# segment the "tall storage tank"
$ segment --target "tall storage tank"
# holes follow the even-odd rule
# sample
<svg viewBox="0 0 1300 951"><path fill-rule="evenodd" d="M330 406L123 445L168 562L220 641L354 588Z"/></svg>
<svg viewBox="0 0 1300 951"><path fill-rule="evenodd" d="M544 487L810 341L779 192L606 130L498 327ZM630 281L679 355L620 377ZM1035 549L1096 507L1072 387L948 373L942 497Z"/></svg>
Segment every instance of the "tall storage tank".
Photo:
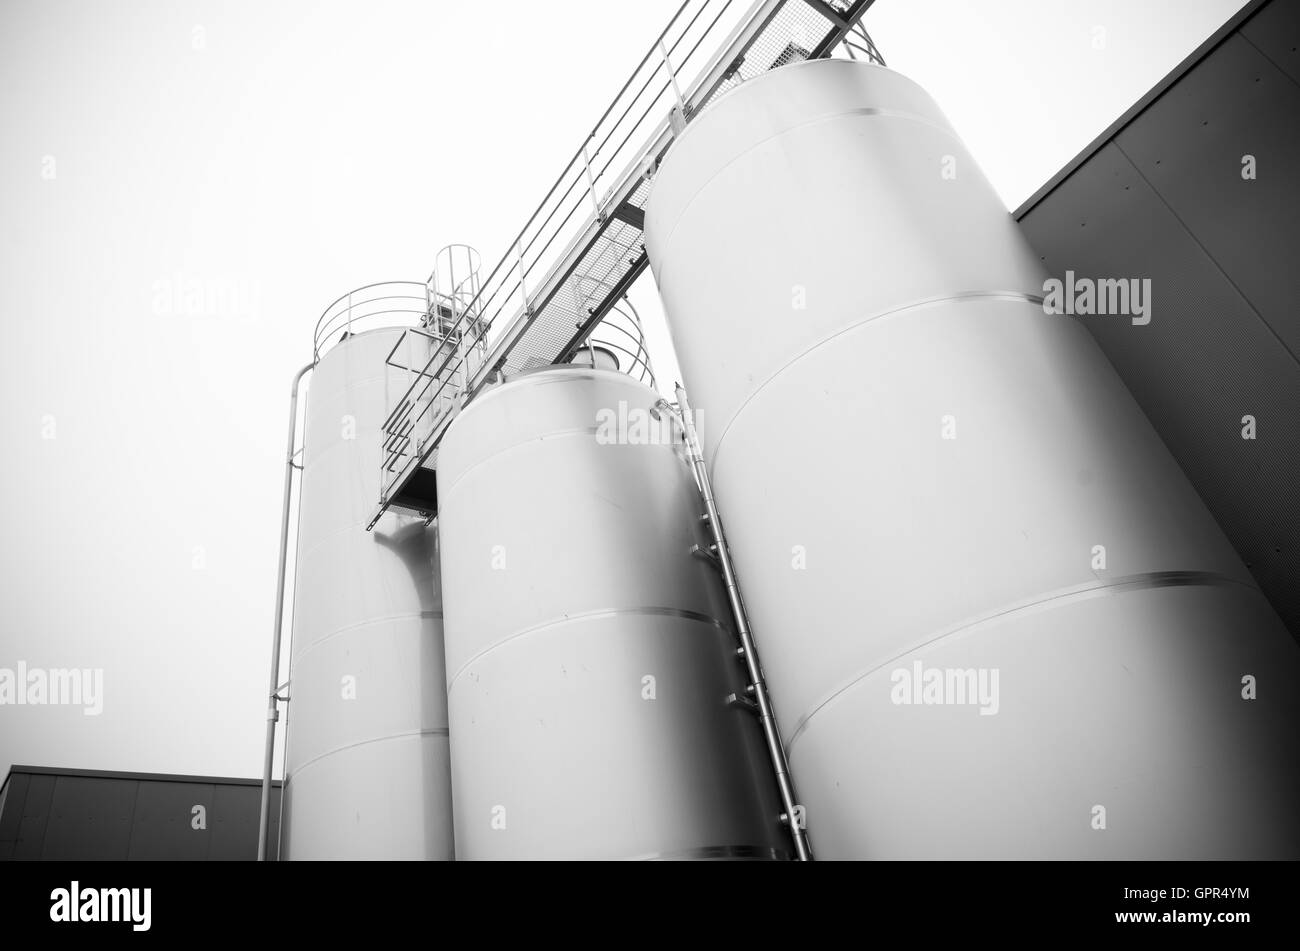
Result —
<svg viewBox="0 0 1300 951"><path fill-rule="evenodd" d="M1043 311L1044 276L1005 209L933 101L909 79L875 65L827 60L779 68L732 91L697 116L671 148L653 184L646 215L648 250L692 402L706 414L703 444L816 852L820 858L1032 857L1257 858L1297 855L1295 756L1297 652L1272 609L1086 330L1075 320ZM1233 434L1240 407L1224 407L1224 430ZM1161 308L1156 287L1153 320L1177 320Z"/></svg>
<svg viewBox="0 0 1300 951"><path fill-rule="evenodd" d="M689 551L706 540L699 496L676 434L648 418L658 394L616 371L567 367L524 375L478 397L454 420L441 445L437 468L446 612L448 689L458 859L785 858L788 840L779 824L775 789L755 719L725 699L744 686L715 569Z"/></svg>
<svg viewBox="0 0 1300 951"><path fill-rule="evenodd" d="M441 602L438 580L436 529L420 518L389 512L369 534L365 529L379 496L381 429L386 416L385 359L403 333L400 328L354 333L322 356L311 378L306 409L290 680L283 853L289 859L452 859L453 855ZM393 385L406 386L400 373Z"/></svg>

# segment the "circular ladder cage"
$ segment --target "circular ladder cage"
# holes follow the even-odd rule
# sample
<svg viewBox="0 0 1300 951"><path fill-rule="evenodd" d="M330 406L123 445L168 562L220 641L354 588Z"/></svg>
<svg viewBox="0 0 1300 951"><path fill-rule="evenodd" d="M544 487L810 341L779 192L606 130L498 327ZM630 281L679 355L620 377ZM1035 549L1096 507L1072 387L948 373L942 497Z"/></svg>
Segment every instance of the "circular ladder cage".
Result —
<svg viewBox="0 0 1300 951"><path fill-rule="evenodd" d="M616 360L618 370L656 390L656 382L640 316L625 293L621 298L609 305L605 313L587 332L584 338L557 362L565 362L576 365L600 366L600 351ZM582 313L602 299L607 299L614 286L611 282L588 275L578 275L573 280L576 310Z"/></svg>
<svg viewBox="0 0 1300 951"><path fill-rule="evenodd" d="M467 326L463 330L481 340L482 335L476 325L479 321L481 306L479 299L481 290L481 258L476 248L463 244L450 244L439 250L435 258L435 266L427 282L428 297L430 304L426 328L445 334L459 332L458 323L462 315L468 314Z"/></svg>
<svg viewBox="0 0 1300 951"><path fill-rule="evenodd" d="M603 351L617 360L617 369L652 388L657 389L654 373L639 315L629 300L625 298L613 305L566 361L573 365L600 366L599 352Z"/></svg>

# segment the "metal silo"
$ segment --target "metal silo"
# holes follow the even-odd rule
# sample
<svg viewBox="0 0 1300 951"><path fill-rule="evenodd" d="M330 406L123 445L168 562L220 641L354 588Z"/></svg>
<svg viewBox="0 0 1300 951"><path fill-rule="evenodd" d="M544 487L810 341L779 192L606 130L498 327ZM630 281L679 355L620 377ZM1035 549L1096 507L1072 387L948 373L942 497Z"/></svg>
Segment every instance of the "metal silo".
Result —
<svg viewBox="0 0 1300 951"><path fill-rule="evenodd" d="M906 78L876 65L829 60L783 67L746 82L694 117L659 168L646 209L647 247L693 403L705 411L704 447L816 851L820 857L1258 858L1297 855L1293 725L1298 654L1272 609L1088 333L1077 321L1044 313L1044 275L1003 206L930 97Z"/></svg>
<svg viewBox="0 0 1300 951"><path fill-rule="evenodd" d="M389 412L387 392L404 385L408 374L393 354L414 333L415 347L429 348L430 336L391 327L349 334L318 358L311 380L306 409L292 642L284 820L284 856L293 859L452 859L453 854L441 606L436 529L425 517L389 511L369 534L365 530L379 494L382 425ZM415 284L369 291L378 306L400 309L407 296L413 315L425 313L423 287ZM386 315L371 309L369 324ZM344 305L351 325L354 301Z"/></svg>
<svg viewBox="0 0 1300 951"><path fill-rule="evenodd" d="M754 720L726 696L744 689L722 594L712 566L690 552L704 537L699 496L675 429L649 415L659 394L619 372L561 366L520 376L480 395L455 419L441 445L437 469L446 607L447 664L457 856L470 859L619 858L772 858L786 855L788 841L778 823L775 792Z"/></svg>

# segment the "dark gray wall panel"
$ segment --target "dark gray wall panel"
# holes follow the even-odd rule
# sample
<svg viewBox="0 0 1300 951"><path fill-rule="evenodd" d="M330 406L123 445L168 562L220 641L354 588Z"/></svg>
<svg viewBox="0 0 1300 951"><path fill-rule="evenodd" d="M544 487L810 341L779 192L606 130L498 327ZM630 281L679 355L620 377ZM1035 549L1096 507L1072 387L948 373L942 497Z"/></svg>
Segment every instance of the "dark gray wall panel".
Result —
<svg viewBox="0 0 1300 951"><path fill-rule="evenodd" d="M14 772L4 784L3 800L0 804L0 843L17 841L30 775Z"/></svg>
<svg viewBox="0 0 1300 951"><path fill-rule="evenodd" d="M209 860L256 860L261 788L253 786L216 786L213 813L216 817ZM270 807L270 841L273 858L279 836L279 790L273 788Z"/></svg>
<svg viewBox="0 0 1300 951"><path fill-rule="evenodd" d="M23 803L18 839L14 851L14 859L30 860L41 858L46 830L48 824L56 777L45 775L32 775L30 779L26 798Z"/></svg>
<svg viewBox="0 0 1300 951"><path fill-rule="evenodd" d="M61 776L55 778L54 794L41 858L48 860L123 860L127 858L133 812L138 786L136 782L97 778Z"/></svg>
<svg viewBox="0 0 1300 951"><path fill-rule="evenodd" d="M0 793L0 861L12 859L16 850L25 800L30 777L25 774L11 774Z"/></svg>
<svg viewBox="0 0 1300 951"><path fill-rule="evenodd" d="M211 828L214 822L214 790L211 784L153 781L140 781L128 856L131 860L202 860L207 858L212 837ZM192 827L192 808L197 805L202 806L206 813L204 818L205 828L197 830Z"/></svg>
<svg viewBox="0 0 1300 951"><path fill-rule="evenodd" d="M1079 276L1152 278L1154 303L1152 324L1139 328L1120 318L1080 318L1103 348L1295 636L1300 639L1300 371L1295 354L1300 351L1300 185L1300 89L1274 62L1295 44L1300 0L1278 0L1262 6L1241 28L1212 40L1168 87L1113 128L1052 187L1018 212L1022 227L1053 276L1072 268ZM1241 155L1247 151L1259 160L1260 179L1249 183L1240 178ZM1255 415L1260 429L1254 442L1241 439L1241 416ZM1241 34L1268 37L1272 47L1267 58Z"/></svg>
<svg viewBox="0 0 1300 951"><path fill-rule="evenodd" d="M106 860L252 860L256 859L261 787L255 781L108 772L79 773L73 770L14 767L9 777L6 795L0 805L0 859ZM272 786L270 817L271 858L277 857L281 785ZM196 830L192 825L194 805L206 808L206 829Z"/></svg>
<svg viewBox="0 0 1300 951"><path fill-rule="evenodd" d="M1294 354L1300 354L1300 267L1296 267L1296 223L1300 218L1300 119L1300 88L1242 37L1233 35L1116 137L1117 144L1263 319ZM1242 180L1242 157L1248 153L1257 159L1257 180Z"/></svg>
<svg viewBox="0 0 1300 951"><path fill-rule="evenodd" d="M1296 82L1300 82L1300 4L1293 0L1275 0L1246 23L1241 30L1241 35L1255 46L1279 68L1284 71Z"/></svg>

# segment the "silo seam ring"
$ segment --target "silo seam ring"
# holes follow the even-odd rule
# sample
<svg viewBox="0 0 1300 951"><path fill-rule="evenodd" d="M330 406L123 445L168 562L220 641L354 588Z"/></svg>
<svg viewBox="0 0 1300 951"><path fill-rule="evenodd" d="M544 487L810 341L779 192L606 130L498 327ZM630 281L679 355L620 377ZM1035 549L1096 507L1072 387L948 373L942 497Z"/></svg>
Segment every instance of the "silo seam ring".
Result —
<svg viewBox="0 0 1300 951"><path fill-rule="evenodd" d="M1134 591L1169 587L1198 586L1216 587L1237 586L1262 594L1256 584L1214 572L1196 571L1167 571L1133 574L1094 584L1065 588L991 612L963 622L921 642L914 644L848 680L799 718L785 745L788 752L817 713L874 673L942 640L988 623L1059 600L1088 598L1107 595L1112 596Z"/></svg>

